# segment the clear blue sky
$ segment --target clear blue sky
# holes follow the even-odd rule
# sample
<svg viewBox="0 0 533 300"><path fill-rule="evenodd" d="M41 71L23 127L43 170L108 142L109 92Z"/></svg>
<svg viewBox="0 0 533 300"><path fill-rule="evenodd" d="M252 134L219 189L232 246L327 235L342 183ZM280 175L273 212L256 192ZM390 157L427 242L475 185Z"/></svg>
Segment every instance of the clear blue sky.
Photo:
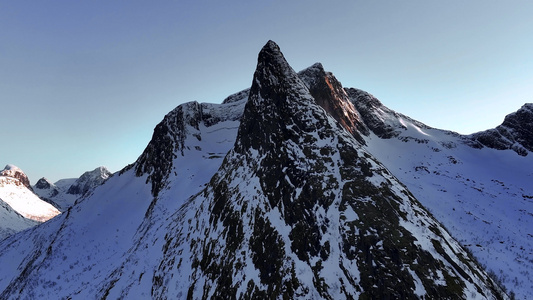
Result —
<svg viewBox="0 0 533 300"><path fill-rule="evenodd" d="M103 164L114 172L136 160L150 139L153 129L163 116L179 104L192 100L219 103L228 95L250 86L259 50L270 39L277 42L291 65L298 71L319 61L347 87L361 88L373 94L389 107L434 127L452 130L466 134L494 127L501 123L505 115L516 110L525 102L533 102L533 1L205 1L50 1L0 1L0 99L2 122L0 164L16 164L27 173L34 184L42 176L53 180L78 176Z"/></svg>

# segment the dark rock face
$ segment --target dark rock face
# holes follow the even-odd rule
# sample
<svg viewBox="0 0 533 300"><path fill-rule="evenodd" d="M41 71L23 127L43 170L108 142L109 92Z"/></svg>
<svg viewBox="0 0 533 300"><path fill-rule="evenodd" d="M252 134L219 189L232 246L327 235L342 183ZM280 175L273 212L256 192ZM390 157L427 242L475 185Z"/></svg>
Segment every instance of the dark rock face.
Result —
<svg viewBox="0 0 533 300"><path fill-rule="evenodd" d="M4 169L0 172L0 176L2 176L11 177L16 179L23 185L29 189L32 190L32 189L29 178L27 176L22 170L17 167L13 165L6 165Z"/></svg>
<svg viewBox="0 0 533 300"><path fill-rule="evenodd" d="M164 117L163 121L158 124L155 129L151 140L135 164L135 170L138 177L148 173L147 182L152 184L152 194L156 197L164 185L172 169L172 163L177 153L183 154L185 140L189 131L187 128L189 126L197 130L201 120L201 113L200 104L196 102L191 102L179 106Z"/></svg>
<svg viewBox="0 0 533 300"><path fill-rule="evenodd" d="M50 183L47 179L43 177L44 178L39 179L37 183L35 184L35 188L42 189L49 189L51 188L51 184Z"/></svg>
<svg viewBox="0 0 533 300"><path fill-rule="evenodd" d="M352 102L361 116L366 126L375 134L379 137L388 139L389 138L397 137L402 131L406 129L402 124L396 121L397 119L400 115L385 106L376 98L367 92L353 88L347 88L346 91ZM396 122L393 123L388 123L387 120L392 120ZM394 118L389 118L390 115Z"/></svg>
<svg viewBox="0 0 533 300"><path fill-rule="evenodd" d="M507 115L502 124L494 129L492 129L471 135L472 139L487 147L500 150L511 149L518 153L519 155L526 156L529 152L533 151L533 103L527 103L520 108L517 112Z"/></svg>
<svg viewBox="0 0 533 300"><path fill-rule="evenodd" d="M43 177L44 178L39 179L37 183L34 185L35 189L46 190L50 190L50 193L47 195L50 197L54 197L58 195L60 193L59 192L56 187L51 184L47 179ZM44 200L52 204L54 203L52 202L47 199L42 199Z"/></svg>

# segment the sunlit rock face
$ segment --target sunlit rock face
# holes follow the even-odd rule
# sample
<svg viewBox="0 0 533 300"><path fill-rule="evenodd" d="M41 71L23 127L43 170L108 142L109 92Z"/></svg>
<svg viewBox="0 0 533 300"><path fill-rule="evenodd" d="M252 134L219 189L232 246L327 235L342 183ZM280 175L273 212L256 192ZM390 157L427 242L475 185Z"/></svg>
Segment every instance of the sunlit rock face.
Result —
<svg viewBox="0 0 533 300"><path fill-rule="evenodd" d="M5 167L0 173L0 176L11 177L16 179L20 182L17 184L20 184L30 189L31 190L30 180L29 179L25 173L19 168L13 165L8 164Z"/></svg>

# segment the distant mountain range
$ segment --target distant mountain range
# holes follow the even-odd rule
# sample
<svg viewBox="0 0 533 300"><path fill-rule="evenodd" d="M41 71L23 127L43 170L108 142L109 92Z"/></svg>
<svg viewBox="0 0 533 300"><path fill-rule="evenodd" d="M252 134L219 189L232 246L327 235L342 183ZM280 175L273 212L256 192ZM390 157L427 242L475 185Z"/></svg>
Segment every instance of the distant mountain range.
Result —
<svg viewBox="0 0 533 300"><path fill-rule="evenodd" d="M46 178L42 178L33 186L30 185L30 181L25 173L19 168L13 165L7 165L0 173L0 240L15 233L29 228L43 222L47 221L65 211L74 204L76 200L89 194L95 188L103 183L106 179L112 175L105 167L100 167L92 171L84 173L80 178L68 179L64 179L59 181L55 184L49 182Z"/></svg>
<svg viewBox="0 0 533 300"><path fill-rule="evenodd" d="M484 299L533 298L533 186L531 182L533 171L533 111L530 103L508 116L498 128L466 136L430 127L388 108L366 91L345 87L319 63L297 73L290 67L276 43L270 41L260 50L251 88L231 95L219 104L188 102L172 110L155 128L151 141L136 161L108 179L105 170L98 169L75 182L53 184L41 178L32 190L64 212L47 222L10 236L0 243L0 299L43 298L263 299L267 298L300 299ZM83 196L73 202L68 192Z"/></svg>
<svg viewBox="0 0 533 300"><path fill-rule="evenodd" d="M54 184L50 182L44 177L40 179L33 187L33 191L42 199L54 205L62 212L66 210L74 204L76 200L89 194L97 187L105 182L113 174L106 168L102 166L90 171L84 173L78 178L60 180Z"/></svg>

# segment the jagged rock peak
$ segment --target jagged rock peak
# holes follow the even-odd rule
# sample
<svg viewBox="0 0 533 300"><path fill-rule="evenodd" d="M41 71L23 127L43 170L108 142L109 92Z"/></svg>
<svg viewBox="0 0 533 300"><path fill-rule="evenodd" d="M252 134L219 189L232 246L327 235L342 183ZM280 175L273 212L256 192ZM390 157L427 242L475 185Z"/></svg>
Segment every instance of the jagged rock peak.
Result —
<svg viewBox="0 0 533 300"><path fill-rule="evenodd" d="M520 155L525 156L530 152L533 151L533 103L526 103L517 111L506 116L502 124L493 129L491 129L471 135L472 139L487 147L501 150L512 149Z"/></svg>
<svg viewBox="0 0 533 300"><path fill-rule="evenodd" d="M287 62L279 48L273 41L269 41L262 49L259 54L257 65L249 95L249 98L244 111L239 130L237 140L237 151L241 145L243 149L259 149L261 145L266 147L266 151L275 142L271 141L270 146L267 146L269 136L275 132L286 132L289 128L282 128L278 121L280 117L285 120L284 116L288 117L296 111L300 110L303 105L314 102L307 87L292 68Z"/></svg>
<svg viewBox="0 0 533 300"><path fill-rule="evenodd" d="M74 184L70 186L69 190L66 192L69 194L77 194L84 195L105 182L113 174L105 167L101 166L91 171L87 171L78 178Z"/></svg>
<svg viewBox="0 0 533 300"><path fill-rule="evenodd" d="M326 72L323 67L322 63L317 62L309 67L299 72L298 71L298 76L309 86L313 85L317 79L320 79L321 75L325 76Z"/></svg>
<svg viewBox="0 0 533 300"><path fill-rule="evenodd" d="M506 116L503 123L502 122L502 127L506 127L510 135L515 141L519 143L523 146L529 151L533 151L533 103L526 103L517 111Z"/></svg>
<svg viewBox="0 0 533 300"><path fill-rule="evenodd" d="M253 81L250 93L256 92L262 85L275 86L279 89L277 92L291 90L291 89L296 91L297 89L305 86L298 77L296 73L288 63L285 58L278 45L274 41L269 41L262 49L259 53L258 58L258 62Z"/></svg>
<svg viewBox="0 0 533 300"><path fill-rule="evenodd" d="M274 41L270 40L264 45L264 46L261 51L262 52L268 53L272 53L275 55L282 55L280 48Z"/></svg>
<svg viewBox="0 0 533 300"><path fill-rule="evenodd" d="M299 72L298 76L302 79L309 89L317 104L319 105L334 118L361 143L366 143L361 135L368 135L369 131L363 122L362 117L356 109L341 84L331 72L326 72L321 63L316 63L310 67Z"/></svg>
<svg viewBox="0 0 533 300"><path fill-rule="evenodd" d="M5 168L0 172L0 176L4 176L13 178L18 179L21 184L25 186L31 190L30 180L27 176L21 169L14 165L10 164L9 164L5 166Z"/></svg>
<svg viewBox="0 0 533 300"><path fill-rule="evenodd" d="M34 187L38 189L50 189L53 185L47 178L43 177L44 178L40 178L37 183L36 183Z"/></svg>

